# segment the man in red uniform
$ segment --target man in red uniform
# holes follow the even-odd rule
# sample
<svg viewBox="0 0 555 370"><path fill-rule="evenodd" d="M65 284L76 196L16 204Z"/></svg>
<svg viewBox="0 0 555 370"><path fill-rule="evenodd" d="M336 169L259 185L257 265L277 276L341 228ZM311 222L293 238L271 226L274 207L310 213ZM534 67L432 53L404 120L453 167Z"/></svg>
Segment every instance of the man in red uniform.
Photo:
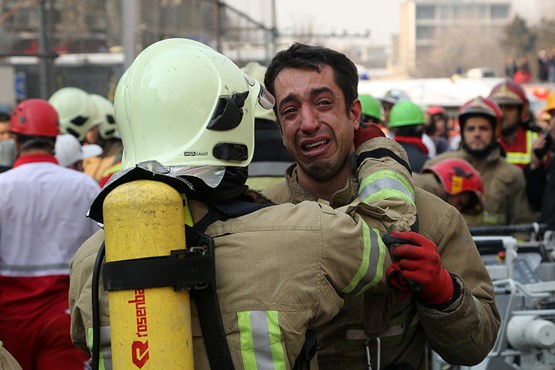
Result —
<svg viewBox="0 0 555 370"><path fill-rule="evenodd" d="M502 128L499 142L506 154L506 158L507 162L523 168L531 161L532 149L532 142L536 139L538 130L531 125L529 110L529 102L523 89L520 85L511 79L507 79L494 87L490 93L489 98L497 103L501 109L502 113Z"/></svg>
<svg viewBox="0 0 555 370"><path fill-rule="evenodd" d="M15 143L19 156L10 170L0 174L0 273L0 340L25 370L45 370L49 369L82 370L88 355L73 345L70 336L70 321L68 297L69 281L69 261L82 243L98 229L98 225L86 217L87 210L100 189L94 180L85 174L59 165L53 154L59 129L57 112L46 100L30 99L22 102L15 107L11 116L10 131L15 137Z"/></svg>

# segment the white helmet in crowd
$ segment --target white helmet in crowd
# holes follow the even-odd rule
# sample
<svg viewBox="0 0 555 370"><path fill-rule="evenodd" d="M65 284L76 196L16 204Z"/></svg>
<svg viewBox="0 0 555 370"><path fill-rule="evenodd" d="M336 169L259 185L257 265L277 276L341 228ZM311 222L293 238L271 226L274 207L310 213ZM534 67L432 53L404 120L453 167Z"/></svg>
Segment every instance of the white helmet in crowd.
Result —
<svg viewBox="0 0 555 370"><path fill-rule="evenodd" d="M79 88L71 87L65 87L58 90L50 97L49 102L58 112L61 132L72 134L81 142L85 141L85 136L88 131L98 124L97 117L98 113L95 105L89 94Z"/></svg>
<svg viewBox="0 0 555 370"><path fill-rule="evenodd" d="M106 98L100 95L94 94L90 94L90 98L91 97L98 111L98 116L97 120L99 123L98 129L99 131L99 135L104 139L120 138L114 114L114 107L112 102Z"/></svg>
<svg viewBox="0 0 555 370"><path fill-rule="evenodd" d="M67 167L72 165L76 162L92 157L101 155L103 151L102 147L96 144L82 145L72 134L62 134L57 136L54 154L60 165Z"/></svg>
<svg viewBox="0 0 555 370"><path fill-rule="evenodd" d="M252 159L254 148L254 112L259 101L267 110L273 107L273 97L267 93L256 80L246 75L229 59L209 47L198 42L182 38L174 38L156 42L140 53L118 83L114 104L118 126L124 146L123 167L128 168L145 161L156 161L165 166L174 168L209 166L247 166Z"/></svg>

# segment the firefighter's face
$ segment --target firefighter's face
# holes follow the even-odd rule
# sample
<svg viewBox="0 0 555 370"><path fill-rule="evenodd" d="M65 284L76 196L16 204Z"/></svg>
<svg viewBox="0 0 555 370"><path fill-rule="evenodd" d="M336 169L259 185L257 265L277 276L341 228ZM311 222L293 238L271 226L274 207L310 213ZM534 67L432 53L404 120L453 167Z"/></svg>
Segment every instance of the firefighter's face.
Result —
<svg viewBox="0 0 555 370"><path fill-rule="evenodd" d="M492 143L494 139L494 134L493 130L492 125L488 119L484 117L475 116L467 118L463 131L463 139L470 149L475 150L482 150Z"/></svg>
<svg viewBox="0 0 555 370"><path fill-rule="evenodd" d="M355 128L358 128L361 112L360 100L356 99L350 106L346 108L342 91L333 79L333 71L329 66L324 68L319 72L310 70L287 68L279 72L275 80L275 93L278 120L281 128L283 141L285 146L299 166L299 180L307 177L321 181L332 179L338 175L342 177L351 173L351 165L350 160L354 147L353 141Z"/></svg>
<svg viewBox="0 0 555 370"><path fill-rule="evenodd" d="M447 200L448 203L454 207L460 212L469 204L472 199L472 194L468 192L464 192L454 195L448 195Z"/></svg>
<svg viewBox="0 0 555 370"><path fill-rule="evenodd" d="M512 104L502 104L500 106L502 113L502 128L506 130L514 127L518 125L520 121L520 106Z"/></svg>

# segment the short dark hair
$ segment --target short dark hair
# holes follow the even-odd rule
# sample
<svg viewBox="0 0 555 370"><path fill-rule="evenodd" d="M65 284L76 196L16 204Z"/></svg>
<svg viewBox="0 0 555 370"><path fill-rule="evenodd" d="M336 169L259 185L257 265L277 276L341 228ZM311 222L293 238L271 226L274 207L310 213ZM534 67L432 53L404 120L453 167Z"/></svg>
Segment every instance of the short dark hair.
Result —
<svg viewBox="0 0 555 370"><path fill-rule="evenodd" d="M0 122L7 122L9 123L11 119L11 117L9 113L2 111L0 111Z"/></svg>
<svg viewBox="0 0 555 370"><path fill-rule="evenodd" d="M264 81L266 88L271 94L275 96L275 80L278 74L285 68L293 68L311 70L320 72L324 66L329 66L332 68L335 82L340 88L344 96L345 104L348 110L352 103L358 96L358 72L356 66L346 55L331 49L325 47L308 45L300 43L295 43L287 49L279 52L275 55L266 71Z"/></svg>

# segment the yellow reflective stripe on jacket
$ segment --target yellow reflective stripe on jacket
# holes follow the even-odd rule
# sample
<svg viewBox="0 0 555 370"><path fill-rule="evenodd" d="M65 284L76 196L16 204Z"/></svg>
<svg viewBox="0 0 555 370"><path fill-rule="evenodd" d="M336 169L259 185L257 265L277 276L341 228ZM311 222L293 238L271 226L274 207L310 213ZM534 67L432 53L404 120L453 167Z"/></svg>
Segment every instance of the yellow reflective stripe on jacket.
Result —
<svg viewBox="0 0 555 370"><path fill-rule="evenodd" d="M414 198L415 198L413 187L401 173L389 170L381 170L373 173L363 179L360 184L359 195L360 199L367 203L380 199L385 199L395 197L403 199L411 205L415 204Z"/></svg>
<svg viewBox="0 0 555 370"><path fill-rule="evenodd" d="M533 140L537 137L537 133L528 130L526 133L526 152L506 152L506 162L517 165L522 164L524 165L529 163L531 161L532 147Z"/></svg>
<svg viewBox="0 0 555 370"><path fill-rule="evenodd" d="M354 295L362 293L374 286L383 278L383 267L387 249L377 231L371 228L365 223L361 222L363 229L363 257L358 270L355 276L347 286L341 290L341 293L349 295Z"/></svg>
<svg viewBox="0 0 555 370"><path fill-rule="evenodd" d="M281 330L279 324L279 316L277 311L243 311L237 313L238 324L240 335L240 344L244 370L286 370L286 362L284 349L281 340Z"/></svg>
<svg viewBox="0 0 555 370"><path fill-rule="evenodd" d="M482 220L484 223L494 225L506 225L507 223L507 217L505 213L491 213L485 210Z"/></svg>
<svg viewBox="0 0 555 370"><path fill-rule="evenodd" d="M108 168L103 172L101 176L104 177L105 177L111 174L121 171L122 167L122 163L121 161L117 163Z"/></svg>
<svg viewBox="0 0 555 370"><path fill-rule="evenodd" d="M111 342L110 327L100 327L100 347L98 363L99 365L99 370L112 370L111 353L111 348L110 346ZM87 333L87 345L91 353L93 348L93 328L88 328Z"/></svg>

